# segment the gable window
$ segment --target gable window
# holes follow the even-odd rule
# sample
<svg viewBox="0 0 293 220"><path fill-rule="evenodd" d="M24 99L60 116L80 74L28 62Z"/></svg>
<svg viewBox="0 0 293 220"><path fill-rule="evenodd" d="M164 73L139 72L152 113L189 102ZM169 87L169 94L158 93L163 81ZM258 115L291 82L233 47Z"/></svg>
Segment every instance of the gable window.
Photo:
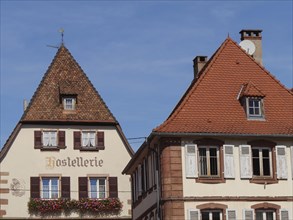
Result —
<svg viewBox="0 0 293 220"><path fill-rule="evenodd" d="M271 177L272 175L272 155L271 150L270 148L260 147L253 147L252 150L252 160L253 176L260 177Z"/></svg>
<svg viewBox="0 0 293 220"><path fill-rule="evenodd" d="M44 177L41 179L42 185L41 184L42 189L41 198L46 199L55 199L59 198L59 178L57 177Z"/></svg>
<svg viewBox="0 0 293 220"><path fill-rule="evenodd" d="M261 97L246 97L246 107L247 117L250 119L264 118L263 109L263 101Z"/></svg>
<svg viewBox="0 0 293 220"><path fill-rule="evenodd" d="M219 148L215 146L202 146L198 149L199 169L199 176L208 177L218 177L219 175Z"/></svg>
<svg viewBox="0 0 293 220"><path fill-rule="evenodd" d="M72 97L64 97L63 100L63 104L64 110L75 110L76 100L76 98Z"/></svg>
<svg viewBox="0 0 293 220"><path fill-rule="evenodd" d="M65 141L65 131L57 130L37 130L35 131L34 132L34 148L37 149L50 151L48 150L57 150L64 149L66 148Z"/></svg>
<svg viewBox="0 0 293 220"><path fill-rule="evenodd" d="M57 146L57 131L43 131L43 146L47 146L48 147L53 146Z"/></svg>
<svg viewBox="0 0 293 220"><path fill-rule="evenodd" d="M90 185L89 198L93 198L93 199L97 198L101 199L102 198L106 198L106 178L96 177L90 177L89 180Z"/></svg>
<svg viewBox="0 0 293 220"><path fill-rule="evenodd" d="M83 130L85 131L74 131L74 136L73 134L74 142L74 148L75 150L88 151L93 151L104 150L105 148L105 143L104 132L102 131L89 131Z"/></svg>
<svg viewBox="0 0 293 220"><path fill-rule="evenodd" d="M89 131L91 132L87 131L86 132L82 132L82 147L87 147L91 148L96 146L96 140L95 136L96 138L95 132Z"/></svg>

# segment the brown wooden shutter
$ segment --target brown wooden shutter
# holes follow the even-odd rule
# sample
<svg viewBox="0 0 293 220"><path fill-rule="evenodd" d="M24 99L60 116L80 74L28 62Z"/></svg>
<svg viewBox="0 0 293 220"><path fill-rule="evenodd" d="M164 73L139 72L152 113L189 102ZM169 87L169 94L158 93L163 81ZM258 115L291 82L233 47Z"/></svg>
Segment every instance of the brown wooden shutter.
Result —
<svg viewBox="0 0 293 220"><path fill-rule="evenodd" d="M98 145L97 143L98 148L104 149L104 145L105 147L104 142L104 132L99 131L98 133L97 131L97 135Z"/></svg>
<svg viewBox="0 0 293 220"><path fill-rule="evenodd" d="M58 147L62 149L65 149L65 131L58 131Z"/></svg>
<svg viewBox="0 0 293 220"><path fill-rule="evenodd" d="M112 198L118 198L118 181L117 177L109 177L109 197Z"/></svg>
<svg viewBox="0 0 293 220"><path fill-rule="evenodd" d="M30 177L30 197L33 198L40 198L40 178L38 177Z"/></svg>
<svg viewBox="0 0 293 220"><path fill-rule="evenodd" d="M70 177L61 177L61 197L64 198L70 199Z"/></svg>
<svg viewBox="0 0 293 220"><path fill-rule="evenodd" d="M42 131L38 130L36 131L34 131L34 146L37 150L38 149L42 147Z"/></svg>
<svg viewBox="0 0 293 220"><path fill-rule="evenodd" d="M74 149L80 149L81 147L81 132L77 131L75 131L74 134Z"/></svg>
<svg viewBox="0 0 293 220"><path fill-rule="evenodd" d="M86 198L88 198L88 178L86 177L79 177L79 199Z"/></svg>

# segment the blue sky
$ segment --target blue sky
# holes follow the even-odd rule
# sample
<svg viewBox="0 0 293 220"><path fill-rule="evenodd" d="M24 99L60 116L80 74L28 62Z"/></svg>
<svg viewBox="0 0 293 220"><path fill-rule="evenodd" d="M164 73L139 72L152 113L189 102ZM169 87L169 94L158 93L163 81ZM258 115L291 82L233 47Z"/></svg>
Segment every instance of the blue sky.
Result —
<svg viewBox="0 0 293 220"><path fill-rule="evenodd" d="M239 30L244 29L263 29L263 62L266 69L270 72L288 88L293 88L292 64L293 60L292 55L292 13L293 9L292 1L149 1L32 1L0 0L1 4L1 142L0 149L13 130L23 113L23 99L30 100L57 51L53 48L45 45L59 46L61 41L61 36L58 30L64 28L64 43L92 82L114 115L120 123L127 138L144 137L149 135L152 130L166 119L189 85L193 77L193 58L198 55L207 55L209 58L229 35L235 42L240 42ZM129 140L135 151L140 145L143 140Z"/></svg>

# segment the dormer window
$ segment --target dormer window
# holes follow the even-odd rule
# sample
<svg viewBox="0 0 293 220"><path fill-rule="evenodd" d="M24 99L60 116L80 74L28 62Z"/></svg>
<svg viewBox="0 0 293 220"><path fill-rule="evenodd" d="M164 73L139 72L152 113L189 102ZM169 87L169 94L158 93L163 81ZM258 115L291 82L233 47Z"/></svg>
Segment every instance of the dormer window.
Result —
<svg viewBox="0 0 293 220"><path fill-rule="evenodd" d="M245 111L247 116L247 119L252 120L257 120L264 119L264 106L263 102L265 97L265 95L257 86L250 82L242 85L238 94L237 99L239 100Z"/></svg>
<svg viewBox="0 0 293 220"><path fill-rule="evenodd" d="M75 110L76 104L76 98L74 97L64 97L63 100L63 104L64 110Z"/></svg>
<svg viewBox="0 0 293 220"><path fill-rule="evenodd" d="M263 109L263 101L261 97L246 97L246 107L247 117L250 119L264 118Z"/></svg>

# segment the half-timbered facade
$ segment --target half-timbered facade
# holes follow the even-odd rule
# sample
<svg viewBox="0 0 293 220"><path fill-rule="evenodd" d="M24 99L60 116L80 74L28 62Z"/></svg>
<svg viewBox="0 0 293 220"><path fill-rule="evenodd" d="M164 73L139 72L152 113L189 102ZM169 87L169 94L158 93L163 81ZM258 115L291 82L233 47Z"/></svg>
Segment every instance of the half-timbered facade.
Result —
<svg viewBox="0 0 293 220"><path fill-rule="evenodd" d="M293 180L293 92L286 88L262 65L261 30L241 30L241 40L247 40L255 46L254 53L241 47L229 37L223 42L210 59L204 56L199 56L194 59L194 78L187 90L168 118L160 125L154 129L145 142L136 153L123 172L131 175L132 185L133 219L138 220L156 219L173 220L288 220L293 218Z"/></svg>
<svg viewBox="0 0 293 220"><path fill-rule="evenodd" d="M133 152L126 139L118 122L110 111L107 106L86 75L65 46L62 44L44 76L19 122L1 151L0 158L1 164L0 217L9 218L47 217L51 216L61 218L81 217L104 219L131 219L131 198L129 177L121 174L123 169L132 156Z"/></svg>

